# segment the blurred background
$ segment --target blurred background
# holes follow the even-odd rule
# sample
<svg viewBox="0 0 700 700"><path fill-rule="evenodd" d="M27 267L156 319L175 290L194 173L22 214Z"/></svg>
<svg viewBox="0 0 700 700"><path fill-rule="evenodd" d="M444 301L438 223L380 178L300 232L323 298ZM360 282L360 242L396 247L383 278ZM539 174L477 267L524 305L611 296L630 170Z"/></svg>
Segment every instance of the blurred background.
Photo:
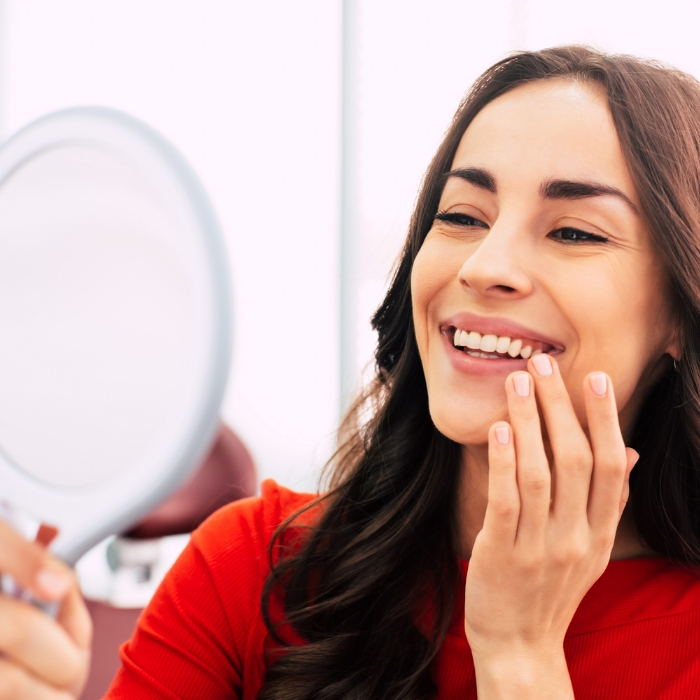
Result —
<svg viewBox="0 0 700 700"><path fill-rule="evenodd" d="M22 126L48 112L75 105L104 105L129 112L165 134L193 165L211 195L226 235L233 277L235 317L232 370L222 416L247 445L257 465L259 480L271 477L295 489L314 489L319 469L330 454L341 409L371 358L373 338L368 319L382 297L393 261L401 245L421 177L462 95L480 72L512 50L574 42L661 59L700 76L700 48L697 37L700 3L680 0L590 0L586 4L544 0L356 0L344 3L340 0L3 0L0 4L0 139L5 139Z"/></svg>

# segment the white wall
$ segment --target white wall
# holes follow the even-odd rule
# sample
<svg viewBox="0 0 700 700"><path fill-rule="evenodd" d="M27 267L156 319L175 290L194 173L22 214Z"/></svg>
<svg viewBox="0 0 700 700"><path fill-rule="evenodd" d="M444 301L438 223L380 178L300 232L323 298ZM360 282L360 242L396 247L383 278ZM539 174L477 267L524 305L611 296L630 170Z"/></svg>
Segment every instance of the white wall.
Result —
<svg viewBox="0 0 700 700"><path fill-rule="evenodd" d="M236 326L231 381L222 414L251 447L263 477L272 476L292 487L312 488L317 469L327 457L338 416L338 250L340 119L340 0L59 0L5 0L0 87L0 127L4 137L45 112L78 104L100 104L122 109L143 119L169 137L195 167L212 197L227 236L234 278ZM591 43L605 49L658 57L700 75L700 51L696 37L700 8L695 1L592 0L585 4L546 0L358 0L360 13L359 52L360 281L359 286L361 366L370 357L373 339L366 319L380 300L391 262L400 247L420 178L463 93L482 70L514 48L536 48L567 42Z"/></svg>
<svg viewBox="0 0 700 700"><path fill-rule="evenodd" d="M250 446L264 476L273 476L294 487L312 486L311 471L325 459L327 441L337 422L337 241L339 149L339 5L335 2L316 0L294 3L264 1L243 3L208 0L8 0L5 13L3 78L0 82L0 120L6 135L46 112L77 104L101 104L125 110L155 126L183 152L203 180L219 213L228 243L234 280L235 336L231 381L222 414Z"/></svg>

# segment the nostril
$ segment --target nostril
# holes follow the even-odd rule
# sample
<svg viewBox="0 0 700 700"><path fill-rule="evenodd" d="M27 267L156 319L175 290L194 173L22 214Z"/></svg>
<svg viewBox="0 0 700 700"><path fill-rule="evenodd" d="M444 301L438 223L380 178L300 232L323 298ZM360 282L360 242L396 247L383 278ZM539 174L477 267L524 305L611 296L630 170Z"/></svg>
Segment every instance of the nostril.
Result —
<svg viewBox="0 0 700 700"><path fill-rule="evenodd" d="M509 293L517 291L515 289L515 288L503 285L496 285L492 288Z"/></svg>

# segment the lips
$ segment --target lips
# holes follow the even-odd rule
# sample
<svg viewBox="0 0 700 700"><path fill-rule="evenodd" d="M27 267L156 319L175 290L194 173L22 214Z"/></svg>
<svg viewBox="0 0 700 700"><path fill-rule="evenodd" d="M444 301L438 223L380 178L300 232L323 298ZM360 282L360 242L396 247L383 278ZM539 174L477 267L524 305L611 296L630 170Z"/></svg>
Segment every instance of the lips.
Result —
<svg viewBox="0 0 700 700"><path fill-rule="evenodd" d="M507 319L494 317L484 317L466 312L459 312L440 324L440 332L448 359L453 368L461 374L486 377L491 376L503 376L514 371L526 370L529 357L540 352L556 355L564 351L564 345L557 339L545 333ZM474 341L480 337L480 342L484 341L486 350L478 350L465 346L461 346L461 331L467 331L470 338L469 345L474 345ZM517 345L521 346L520 353L511 354L499 352L498 339L509 341L509 350L513 353ZM455 346L455 334L460 330L460 339ZM496 338L496 347L494 352L488 351ZM523 351L528 357L522 357Z"/></svg>

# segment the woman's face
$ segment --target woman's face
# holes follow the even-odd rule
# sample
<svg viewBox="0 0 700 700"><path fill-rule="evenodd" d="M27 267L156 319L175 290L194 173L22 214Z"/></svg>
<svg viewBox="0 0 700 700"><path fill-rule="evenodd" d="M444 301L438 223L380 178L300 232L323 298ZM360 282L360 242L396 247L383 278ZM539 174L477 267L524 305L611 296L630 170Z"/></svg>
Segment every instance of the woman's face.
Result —
<svg viewBox="0 0 700 700"><path fill-rule="evenodd" d="M581 385L589 371L604 370L612 379L623 429L627 432L643 396L667 365L667 354L678 357L665 274L639 210L641 206L627 168L603 91L595 86L561 80L549 80L518 87L487 105L476 117L461 139L440 201L439 212L414 263L412 275L413 312L417 342L427 382L431 415L439 431L463 445L484 444L490 424L507 417L504 383L509 373L526 368L528 350L548 352L556 358L579 419L586 426Z"/></svg>

